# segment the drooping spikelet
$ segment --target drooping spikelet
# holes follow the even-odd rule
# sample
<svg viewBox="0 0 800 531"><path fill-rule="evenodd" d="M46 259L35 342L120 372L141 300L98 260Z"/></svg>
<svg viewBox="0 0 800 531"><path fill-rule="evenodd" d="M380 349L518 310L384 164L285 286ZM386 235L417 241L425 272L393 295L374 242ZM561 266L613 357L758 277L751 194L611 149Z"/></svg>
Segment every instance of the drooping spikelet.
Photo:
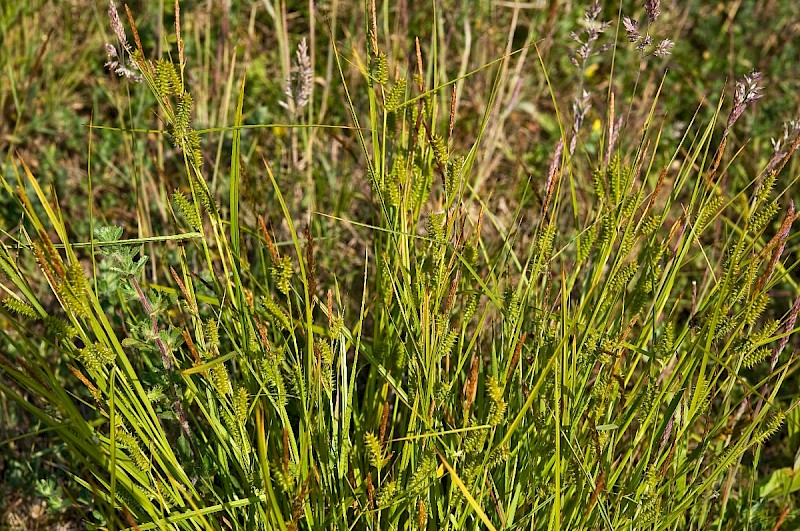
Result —
<svg viewBox="0 0 800 531"><path fill-rule="evenodd" d="M365 444L370 464L376 468L381 468L384 463L384 451L380 442L376 436L371 432L367 432L365 435Z"/></svg>
<svg viewBox="0 0 800 531"><path fill-rule="evenodd" d="M260 299L260 301L270 318L282 327L283 330L291 330L291 321L282 308L269 296L265 296Z"/></svg>
<svg viewBox="0 0 800 531"><path fill-rule="evenodd" d="M155 81L156 89L162 97L173 96L179 96L183 91L183 87L177 70L174 64L170 61L166 59L160 59L156 61L155 70Z"/></svg>
<svg viewBox="0 0 800 531"><path fill-rule="evenodd" d="M229 375L224 363L218 363L209 368L209 377L214 388L221 397L232 393L232 387Z"/></svg>
<svg viewBox="0 0 800 531"><path fill-rule="evenodd" d="M372 57L372 77L379 85L384 86L388 83L388 62L386 54L383 52L379 52Z"/></svg>
<svg viewBox="0 0 800 531"><path fill-rule="evenodd" d="M197 231L202 231L202 223L199 212L197 210L187 199L185 195L180 190L176 189L172 196L172 201L175 209L179 211L190 226L192 228Z"/></svg>
<svg viewBox="0 0 800 531"><path fill-rule="evenodd" d="M448 161L449 155L446 140L441 136L437 134L434 134L431 140L431 145L434 154L434 158L438 164L443 165Z"/></svg>
<svg viewBox="0 0 800 531"><path fill-rule="evenodd" d="M785 419L785 413L779 410L772 414L769 418L763 425L754 438L754 443L757 444L765 442L781 428Z"/></svg>
<svg viewBox="0 0 800 531"><path fill-rule="evenodd" d="M579 236L577 240L577 251L576 260L578 264L584 262L590 255L595 243L597 236L597 229L595 225L592 225Z"/></svg>
<svg viewBox="0 0 800 531"><path fill-rule="evenodd" d="M148 472L151 466L149 460L141 448L138 438L127 431L124 427L125 426L117 428L116 439L119 446L126 450L138 469L143 472Z"/></svg>
<svg viewBox="0 0 800 531"><path fill-rule="evenodd" d="M272 278L278 291L288 296L291 284L290 283L294 273L291 257L286 255L284 255L272 266L271 271Z"/></svg>
<svg viewBox="0 0 800 531"><path fill-rule="evenodd" d="M35 319L39 316L34 308L27 303L16 297L9 295L2 300L3 304L7 309L20 316Z"/></svg>
<svg viewBox="0 0 800 531"><path fill-rule="evenodd" d="M193 107L193 99L190 93L184 91L180 96L175 114L175 131L180 134L186 134L190 129L191 114Z"/></svg>
<svg viewBox="0 0 800 531"><path fill-rule="evenodd" d="M487 379L487 392L491 401L490 411L488 416L487 423L492 426L496 426L500 424L505 417L507 406L503 396L503 390L500 386L496 378L491 377Z"/></svg>
<svg viewBox="0 0 800 531"><path fill-rule="evenodd" d="M95 342L85 347L78 352L78 357L87 368L92 371L99 371L104 367L113 363L115 359L115 354L112 349L103 343Z"/></svg>
<svg viewBox="0 0 800 531"><path fill-rule="evenodd" d="M403 103L407 86L407 82L406 78L398 78L395 82L385 99L386 112L393 112L397 110L402 103Z"/></svg>
<svg viewBox="0 0 800 531"><path fill-rule="evenodd" d="M233 403L234 414L238 423L241 427L245 426L248 414L248 391L243 387L238 387L234 396Z"/></svg>

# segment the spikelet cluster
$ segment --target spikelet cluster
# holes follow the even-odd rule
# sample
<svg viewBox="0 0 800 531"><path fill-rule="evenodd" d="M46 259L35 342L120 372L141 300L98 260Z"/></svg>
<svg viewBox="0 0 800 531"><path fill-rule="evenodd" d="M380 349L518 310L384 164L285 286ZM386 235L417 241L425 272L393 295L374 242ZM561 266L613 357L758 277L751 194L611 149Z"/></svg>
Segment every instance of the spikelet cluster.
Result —
<svg viewBox="0 0 800 531"><path fill-rule="evenodd" d="M379 469L383 466L386 458L384 454L384 450L380 441L372 432L367 432L365 435L365 445L369 461L372 466Z"/></svg>
<svg viewBox="0 0 800 531"><path fill-rule="evenodd" d="M192 175L192 179L194 180L196 187L196 192L199 200L204 209L213 217L219 217L219 212L216 200L210 192L204 182L203 183L197 175ZM199 149L199 136L198 138L198 149ZM198 150L198 156L201 154Z"/></svg>
<svg viewBox="0 0 800 531"><path fill-rule="evenodd" d="M638 314L645 309L648 303L653 300L652 294L656 287L658 278L661 272L659 266L651 266L646 268L637 283L636 287L631 295L629 306L632 314Z"/></svg>
<svg viewBox="0 0 800 531"><path fill-rule="evenodd" d="M649 213L647 217L642 220L639 226L638 234L643 237L647 237L654 233L661 225L662 219L660 215Z"/></svg>
<svg viewBox="0 0 800 531"><path fill-rule="evenodd" d="M477 310L479 299L479 295L476 291L476 293L472 293L467 296L463 306L462 313L462 322L467 323L471 320Z"/></svg>
<svg viewBox="0 0 800 531"><path fill-rule="evenodd" d="M506 322L509 328L513 328L516 324L521 314L521 303L519 295L516 290L512 288L508 288L504 294L503 314Z"/></svg>
<svg viewBox="0 0 800 531"><path fill-rule="evenodd" d="M267 356L261 361L261 374L269 390L274 394L276 402L282 407L286 406L288 394L287 396L285 383L281 369L284 361L284 353L283 349L271 349L267 352Z"/></svg>
<svg viewBox="0 0 800 531"><path fill-rule="evenodd" d="M636 209L637 203L637 199L636 195L627 195L622 202L622 207L620 211L620 219L627 219L631 218L633 214Z"/></svg>
<svg viewBox="0 0 800 531"><path fill-rule="evenodd" d="M166 59L160 59L156 62L154 82L158 96L164 100L166 105L175 110L168 120L168 126L176 148L182 149L196 168L200 168L202 164L201 144L199 134L191 128L192 111L194 102L190 93L186 91L176 66L170 61ZM172 99L175 103L174 108L170 102Z"/></svg>
<svg viewBox="0 0 800 531"><path fill-rule="evenodd" d="M180 128L181 131L187 131L190 126L191 115L194 103L193 98L190 93L184 92L181 96L178 102L175 115L176 127Z"/></svg>
<svg viewBox="0 0 800 531"><path fill-rule="evenodd" d="M384 185L383 195L385 199L391 206L396 207L400 206L401 200L401 188L406 179L406 163L405 158L401 153L395 156L392 164L392 168L387 179L385 180Z"/></svg>
<svg viewBox="0 0 800 531"><path fill-rule="evenodd" d="M265 309L267 314L270 319L284 330L291 330L291 322L289 317L279 305L269 296L264 296L259 299L261 306Z"/></svg>
<svg viewBox="0 0 800 531"><path fill-rule="evenodd" d="M372 77L379 85L384 86L388 83L388 62L387 55L380 50L376 55L372 56L371 67L371 73Z"/></svg>
<svg viewBox="0 0 800 531"><path fill-rule="evenodd" d="M754 443L759 444L764 442L774 435L782 426L785 420L785 413L779 410L770 415L770 416L757 433L754 438Z"/></svg>
<svg viewBox="0 0 800 531"><path fill-rule="evenodd" d="M431 247L430 278L431 285L436 286L440 285L444 274L443 265L446 249L444 244L446 236L445 231L446 215L443 213L436 213L430 215L428 219L428 236L432 241Z"/></svg>
<svg viewBox="0 0 800 531"><path fill-rule="evenodd" d="M164 399L166 395L164 394L163 389L160 385L156 385L146 390L146 398L151 404L155 404L159 402Z"/></svg>
<svg viewBox="0 0 800 531"><path fill-rule="evenodd" d="M475 454L482 451L484 447L487 435L487 431L482 429L467 432L463 440L463 450L467 455ZM469 424L473 427L475 425L474 421Z"/></svg>
<svg viewBox="0 0 800 531"><path fill-rule="evenodd" d="M446 164L449 158L449 154L446 141L441 135L433 134L431 141L431 146L434 155L434 159L438 165L442 165Z"/></svg>
<svg viewBox="0 0 800 531"><path fill-rule="evenodd" d="M166 59L158 59L155 64L155 82L156 88L160 95L165 96L180 96L183 92L183 85L181 81L180 76L174 64L170 61Z"/></svg>
<svg viewBox="0 0 800 531"><path fill-rule="evenodd" d="M248 413L248 403L249 397L246 388L242 387L238 387L233 398L233 409L235 418L238 424L243 428L246 424Z"/></svg>
<svg viewBox="0 0 800 531"><path fill-rule="evenodd" d="M219 329L219 322L215 319L211 318L206 320L203 326L206 337L207 342L212 348L212 350L216 350L220 342Z"/></svg>
<svg viewBox="0 0 800 531"><path fill-rule="evenodd" d="M605 215L600 222L599 237L599 243L601 248L607 248L612 245L615 240L618 231L615 223L613 219L610 215Z"/></svg>
<svg viewBox="0 0 800 531"><path fill-rule="evenodd" d="M582 342L581 348L578 353L578 366L584 369L594 365L597 360L598 354L598 348L600 344L600 337L598 333L593 330L588 330Z"/></svg>
<svg viewBox="0 0 800 531"><path fill-rule="evenodd" d="M657 388L654 383L651 382L646 385L642 391L642 395L640 404L637 410L637 415L640 422L644 422L652 409L656 402Z"/></svg>
<svg viewBox="0 0 800 531"><path fill-rule="evenodd" d="M386 111L391 113L396 111L404 101L407 84L406 78L398 78L395 82L391 89L386 96L385 103Z"/></svg>
<svg viewBox="0 0 800 531"><path fill-rule="evenodd" d="M595 194L599 200L604 200L607 196L607 190L605 174L600 167L593 169L592 175L594 186Z"/></svg>
<svg viewBox="0 0 800 531"><path fill-rule="evenodd" d="M229 375L224 363L216 363L209 368L207 373L210 381L217 393L221 396L225 396L232 393L232 387ZM204 330L211 355L213 357L219 355L219 344L220 340L219 333L219 324L217 320L213 319L208 319L204 324ZM205 352L200 355L206 360L209 356Z"/></svg>
<svg viewBox="0 0 800 531"><path fill-rule="evenodd" d="M655 356L658 358L663 360L672 355L673 351L675 338L674 329L674 323L671 321L667 322L655 348Z"/></svg>
<svg viewBox="0 0 800 531"><path fill-rule="evenodd" d="M333 366L334 358L332 348L329 341L318 337L315 343L315 350L319 357L321 363L320 372L321 370L320 379L323 387L330 397L332 392L334 383L333 374Z"/></svg>
<svg viewBox="0 0 800 531"><path fill-rule="evenodd" d="M492 426L497 426L502 422L505 417L507 406L503 396L503 390L495 377L489 377L486 384L487 393L491 402L489 414L487 419L487 423Z"/></svg>
<svg viewBox="0 0 800 531"><path fill-rule="evenodd" d="M779 212L780 208L776 200L759 206L754 211L748 221L750 231L754 234L758 234L774 219L775 215Z"/></svg>
<svg viewBox="0 0 800 531"><path fill-rule="evenodd" d="M468 274L469 269L476 270L478 263L478 253L475 243L468 241L464 243L461 249L461 253L463 262L463 267L462 274Z"/></svg>
<svg viewBox="0 0 800 531"><path fill-rule="evenodd" d="M607 310L616 299L616 298L624 289L637 272L638 268L638 263L634 260L624 265L613 275L609 281L601 303L601 311Z"/></svg>
<svg viewBox="0 0 800 531"><path fill-rule="evenodd" d="M638 514L636 520L636 528L643 528L641 526L645 526L650 525L658 520L661 515L661 501L660 497L653 496L649 496L644 499L642 504L640 505Z"/></svg>
<svg viewBox="0 0 800 531"><path fill-rule="evenodd" d="M271 267L271 275L276 287L281 294L288 295L289 293L291 280L294 273L292 262L290 256L283 256Z"/></svg>
<svg viewBox="0 0 800 531"><path fill-rule="evenodd" d="M508 446L504 444L493 449L490 453L486 461L486 467L491 469L502 463L504 463L508 458L510 454L510 451Z"/></svg>
<svg viewBox="0 0 800 531"><path fill-rule="evenodd" d="M375 501L376 505L380 508L389 506L393 498L398 492L397 485L396 481L392 480L387 482L381 487L376 496Z"/></svg>
<svg viewBox="0 0 800 531"><path fill-rule="evenodd" d="M288 494L293 493L296 489L296 485L299 474L299 467L294 463L289 462L285 468L277 464L273 463L271 467L272 476L275 481L283 492Z"/></svg>
<svg viewBox="0 0 800 531"><path fill-rule="evenodd" d="M772 193L777 177L777 172L769 172L764 178L760 184L754 195L754 204L757 206L766 203L769 199Z"/></svg>
<svg viewBox="0 0 800 531"><path fill-rule="evenodd" d="M143 472L148 472L151 466L150 462L143 450L141 448L138 437L132 434L123 426L118 426L116 434L116 439L120 447L126 450L128 454L135 464L138 469Z"/></svg>
<svg viewBox="0 0 800 531"><path fill-rule="evenodd" d="M702 206L697 216L694 229L696 234L702 234L710 222L717 216L718 212L724 201L724 198L719 191L715 191L714 195Z"/></svg>
<svg viewBox="0 0 800 531"><path fill-rule="evenodd" d="M743 301L747 296L751 294L752 287L759 273L760 261L755 257L747 263L746 269L742 275L733 282L733 289L730 297L726 301L729 306L735 305Z"/></svg>
<svg viewBox="0 0 800 531"><path fill-rule="evenodd" d="M458 338L459 333L458 329L451 328L449 320L446 316L440 315L436 317L437 329L439 332L439 340L436 352L436 359L439 360L450 354Z"/></svg>
<svg viewBox="0 0 800 531"><path fill-rule="evenodd" d="M623 237L621 241L617 252L617 256L622 257L627 257L631 252L636 242L637 234L635 230L629 226L623 232Z"/></svg>
<svg viewBox="0 0 800 531"><path fill-rule="evenodd" d="M638 269L638 264L635 260L628 263L617 271L609 283L608 289L609 293L615 294L622 290L633 277Z"/></svg>
<svg viewBox="0 0 800 531"><path fill-rule="evenodd" d="M232 387L229 375L224 363L217 363L210 367L208 371L211 382L217 393L221 396L229 395L232 391Z"/></svg>
<svg viewBox="0 0 800 531"><path fill-rule="evenodd" d="M78 359L91 371L99 371L104 367L113 363L115 359L115 354L108 346L102 343L96 342L81 349L78 354Z"/></svg>
<svg viewBox="0 0 800 531"><path fill-rule="evenodd" d="M457 191L462 179L462 174L466 161L466 159L462 156L454 156L449 159L445 167L445 190L448 197L452 197Z"/></svg>
<svg viewBox="0 0 800 531"><path fill-rule="evenodd" d="M162 480L157 480L156 487L160 495L160 499L166 508L180 507L185 504L182 500L170 486L168 483Z"/></svg>
<svg viewBox="0 0 800 531"><path fill-rule="evenodd" d="M330 320L329 331L330 337L334 339L338 338L344 330L344 318L340 315L334 315Z"/></svg>
<svg viewBox="0 0 800 531"><path fill-rule="evenodd" d="M753 349L746 354L742 360L742 366L746 369L750 369L756 365L760 363L766 359L771 355L772 351L771 349L766 347L761 348Z"/></svg>
<svg viewBox="0 0 800 531"><path fill-rule="evenodd" d="M174 208L180 212L190 227L197 231L202 231L202 223L199 212L197 210L187 199L185 195L180 190L176 189L172 196L172 201Z"/></svg>
<svg viewBox="0 0 800 531"><path fill-rule="evenodd" d="M578 264L583 263L590 255L597 238L597 230L596 226L592 225L579 236L577 240L577 251L576 258Z"/></svg>
<svg viewBox="0 0 800 531"><path fill-rule="evenodd" d="M764 312L771 299L766 293L759 293L746 308L745 313L745 323L749 325L755 324Z"/></svg>
<svg viewBox="0 0 800 531"><path fill-rule="evenodd" d="M729 309L727 306L723 306L723 310L721 313L716 325L713 338L715 342L718 342L725 338L733 332L737 325L735 321L728 315Z"/></svg>
<svg viewBox="0 0 800 531"><path fill-rule="evenodd" d="M127 488L119 486L118 485L115 493L117 500L121 506L126 507L129 511L134 512L141 510L141 505L137 500L133 493ZM136 492L143 496L138 487L132 486L131 488L136 490Z"/></svg>
<svg viewBox="0 0 800 531"><path fill-rule="evenodd" d="M16 297L9 295L3 299L3 306L10 311L17 314L17 315L31 319L35 319L39 316L34 308L27 303Z"/></svg>
<svg viewBox="0 0 800 531"><path fill-rule="evenodd" d="M66 340L70 339L79 333L74 326L62 319L48 315L44 320L45 327L48 333L49 334L57 339Z"/></svg>
<svg viewBox="0 0 800 531"><path fill-rule="evenodd" d="M437 466L436 458L431 453L427 453L414 471L407 486L406 492L408 496L418 495L423 492L423 490L427 488L430 478L435 473Z"/></svg>
<svg viewBox="0 0 800 531"><path fill-rule="evenodd" d="M741 360L742 364L745 368L750 368L760 361L760 359L756 360L757 356L752 355L758 349L759 343L755 334L751 334L735 342L732 348L733 356Z"/></svg>
<svg viewBox="0 0 800 531"><path fill-rule="evenodd" d="M622 165L618 155L611 158L606 174L607 190L611 203L616 205L622 201L623 197L623 182L631 169Z"/></svg>
<svg viewBox="0 0 800 531"><path fill-rule="evenodd" d="M743 252L738 246L727 248L723 256L722 266L726 276L733 279L737 279L741 275L741 271L743 260Z"/></svg>
<svg viewBox="0 0 800 531"><path fill-rule="evenodd" d="M711 402L712 394L708 380L703 379L694 386L694 391L692 394L692 403L697 403L697 411L699 415L706 411Z"/></svg>
<svg viewBox="0 0 800 531"><path fill-rule="evenodd" d="M248 474L252 471L252 464L251 453L252 447L248 436L247 436L245 423L246 419L247 409L246 401L247 397L246 391L241 395L242 389L238 389L234 399L234 413L229 412L227 409L221 409L222 416L227 430L234 442L234 454L239 463ZM242 406L241 399L242 395L244 398L244 405Z"/></svg>
<svg viewBox="0 0 800 531"><path fill-rule="evenodd" d="M82 267L78 262L74 262L68 266L65 274L64 281L59 284L57 288L57 292L65 309L77 317L86 317L89 313L89 304L87 299L88 293L88 288Z"/></svg>
<svg viewBox="0 0 800 531"><path fill-rule="evenodd" d="M551 220L551 221L540 234L537 242L538 254L538 263L543 263L549 261L553 249L555 237L556 226L555 222Z"/></svg>

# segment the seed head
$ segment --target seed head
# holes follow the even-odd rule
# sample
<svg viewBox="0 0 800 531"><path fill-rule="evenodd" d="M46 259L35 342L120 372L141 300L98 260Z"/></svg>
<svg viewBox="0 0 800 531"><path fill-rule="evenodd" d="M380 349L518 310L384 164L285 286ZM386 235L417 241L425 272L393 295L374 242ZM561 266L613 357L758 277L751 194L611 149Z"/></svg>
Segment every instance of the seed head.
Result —
<svg viewBox="0 0 800 531"><path fill-rule="evenodd" d="M126 34L123 26L114 0L109 0L109 4L108 13L112 30L116 36L121 46L127 49L128 45Z"/></svg>
<svg viewBox="0 0 800 531"><path fill-rule="evenodd" d="M142 79L140 74L136 72L137 68L135 63L131 62L129 68L120 57L115 46L107 42L104 47L107 55L107 62L103 65L120 77L125 78L128 82L139 83Z"/></svg>
<svg viewBox="0 0 800 531"><path fill-rule="evenodd" d="M304 37L299 44L297 49L295 62L291 69L286 81L285 95L290 103L294 105L293 110L296 112L304 107L308 104L311 93L313 82L313 70L308 52L308 47L306 39ZM288 108L290 104L281 104Z"/></svg>
<svg viewBox="0 0 800 531"><path fill-rule="evenodd" d="M763 75L758 71L752 71L752 72L736 82L736 86L734 94L734 101L733 108L729 117L727 127L730 128L739 118L746 108L754 103L764 96L761 92L764 88L760 84Z"/></svg>
<svg viewBox="0 0 800 531"><path fill-rule="evenodd" d="M648 16L649 22L652 23L656 21L660 15L660 0L645 0L645 10Z"/></svg>
<svg viewBox="0 0 800 531"><path fill-rule="evenodd" d="M627 16L623 16L623 24L625 28L627 37L630 42L634 43L640 40L642 36L638 28L639 26L638 21L634 20Z"/></svg>
<svg viewBox="0 0 800 531"><path fill-rule="evenodd" d="M675 44L671 39L665 39L658 43L652 54L656 57L662 58L671 55L671 51Z"/></svg>

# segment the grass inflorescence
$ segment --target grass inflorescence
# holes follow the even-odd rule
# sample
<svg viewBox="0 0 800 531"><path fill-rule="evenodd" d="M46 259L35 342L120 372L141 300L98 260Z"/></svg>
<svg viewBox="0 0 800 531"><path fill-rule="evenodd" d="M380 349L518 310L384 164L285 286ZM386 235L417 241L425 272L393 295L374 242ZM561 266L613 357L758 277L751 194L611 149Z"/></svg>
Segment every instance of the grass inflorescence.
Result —
<svg viewBox="0 0 800 531"><path fill-rule="evenodd" d="M253 6L242 47L231 46L231 7L223 8L220 26L174 4L170 30L112 2L102 15L115 42L106 45L109 93L119 113L118 128L90 123L84 207L79 218L23 150L9 150L2 192L18 216L3 218L0 394L58 450L84 524L99 529L786 529L797 522L798 362L793 335L800 310L793 190L800 137L792 120L766 150L746 145L742 138L767 93L763 73L745 69L715 104L700 106L676 131L671 121L688 117L666 88L674 74L664 67L685 43L665 33L677 16L653 0L639 8L590 4L569 23L520 23L529 6L435 3L430 21L418 19L405 4L326 5L324 20L310 7L297 7L307 24L302 31L285 1ZM130 219L117 221L95 194L97 165L109 165L130 193ZM474 28L493 13L508 24L496 57L473 50ZM249 47L257 29L269 22L271 73ZM545 145L515 154L514 127ZM51 501L63 498L48 484L39 488ZM463 36L445 28L451 17L463 26ZM351 29L339 8L360 17ZM118 142L120 153L112 156L105 143Z"/></svg>

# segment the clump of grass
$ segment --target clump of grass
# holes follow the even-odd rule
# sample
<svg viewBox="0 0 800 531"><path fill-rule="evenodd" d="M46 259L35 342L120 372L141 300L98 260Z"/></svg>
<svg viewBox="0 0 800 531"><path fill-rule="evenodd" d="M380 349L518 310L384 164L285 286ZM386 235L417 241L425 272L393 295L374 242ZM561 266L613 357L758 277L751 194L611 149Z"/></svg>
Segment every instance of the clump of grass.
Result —
<svg viewBox="0 0 800 531"><path fill-rule="evenodd" d="M0 247L5 353L0 358L0 391L59 437L70 451L76 481L94 494L99 527L202 529L564 528L679 529L772 517L778 525L794 509L776 494L781 517L753 500L768 487L789 495L794 483L761 466L765 449L795 411L797 397L785 388L799 364L789 344L800 306L776 297L776 287L791 287L796 258L786 252L797 213L776 182L799 140L738 192L727 189L724 178L739 159L722 164L730 132L743 112L761 97L755 74L738 84L728 118L693 124L678 146L663 147L656 123L657 93L642 128L618 119L610 93L602 136L591 146L582 128L591 95L581 87L573 98L572 125L555 141L549 167L530 185L542 199L535 213L514 213L514 229L505 230L475 182L492 109L489 104L468 150L453 140L458 111L456 95L442 108L450 84L417 39L415 65L406 73L380 39L374 2L365 13L366 50L353 56L363 80L340 86L368 186L371 211L361 220L307 210L304 232L268 161L251 161L243 149L245 82L240 82L231 136L226 198L213 186L202 133L194 126L195 110L176 3L176 59L148 60L129 11L135 45L130 45L116 9L110 15L124 63L133 65L150 93L183 175L173 195L173 234L125 239L120 227L97 226L86 244L73 242L60 210L21 157L16 163L17 201L25 216L16 234ZM322 256L316 229L323 224L348 224L365 235L358 289L344 289L331 269L338 257ZM290 113L314 115L312 60L301 43L285 90ZM267 218L242 215L243 177L257 171L271 190ZM596 3L585 17L591 27L578 63L584 75L595 43L607 28ZM345 57L332 40L334 66L345 82ZM169 274L144 274L151 259L167 262ZM649 23L658 19L658 2L646 3ZM652 53L663 58L670 47L661 43Z"/></svg>

